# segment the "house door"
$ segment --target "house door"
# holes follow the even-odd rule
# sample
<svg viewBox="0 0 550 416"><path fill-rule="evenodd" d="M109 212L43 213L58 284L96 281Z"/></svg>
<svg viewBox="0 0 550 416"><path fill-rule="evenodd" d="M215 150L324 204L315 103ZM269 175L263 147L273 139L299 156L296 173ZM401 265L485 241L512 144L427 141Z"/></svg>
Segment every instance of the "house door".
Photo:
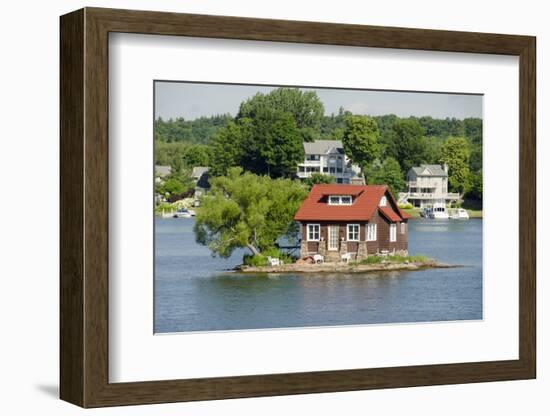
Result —
<svg viewBox="0 0 550 416"><path fill-rule="evenodd" d="M338 250L339 234L339 226L328 226L328 250Z"/></svg>

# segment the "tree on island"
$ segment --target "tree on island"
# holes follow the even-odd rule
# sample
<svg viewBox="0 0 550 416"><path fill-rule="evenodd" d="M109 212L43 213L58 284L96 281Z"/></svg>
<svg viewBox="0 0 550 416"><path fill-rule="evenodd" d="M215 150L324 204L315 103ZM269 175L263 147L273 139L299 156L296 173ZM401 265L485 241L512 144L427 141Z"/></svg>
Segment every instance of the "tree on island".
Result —
<svg viewBox="0 0 550 416"><path fill-rule="evenodd" d="M318 184L330 184L335 182L335 177L331 175L324 174L315 172L310 177L305 179L304 183L309 187L313 187L313 185Z"/></svg>
<svg viewBox="0 0 550 416"><path fill-rule="evenodd" d="M464 194L468 192L471 187L471 178L469 166L470 149L469 144L467 139L463 137L451 137L443 144L442 152L441 163L447 163L449 170L449 183L451 190Z"/></svg>
<svg viewBox="0 0 550 416"><path fill-rule="evenodd" d="M359 165L363 173L365 168L369 166L379 155L379 145L378 140L380 136L380 132L376 122L372 117L361 115L348 115L345 120L346 125L343 136L343 145L345 154L349 157L352 163Z"/></svg>
<svg viewBox="0 0 550 416"><path fill-rule="evenodd" d="M282 236L291 236L295 231L293 216L307 195L307 190L300 182L287 179L274 179L245 172L240 168L231 168L226 176L211 179L211 191L201 198L201 208L197 214L194 229L197 242L210 248L212 254L227 258L238 248L247 248L255 255L259 255L264 251L274 247L277 239Z"/></svg>

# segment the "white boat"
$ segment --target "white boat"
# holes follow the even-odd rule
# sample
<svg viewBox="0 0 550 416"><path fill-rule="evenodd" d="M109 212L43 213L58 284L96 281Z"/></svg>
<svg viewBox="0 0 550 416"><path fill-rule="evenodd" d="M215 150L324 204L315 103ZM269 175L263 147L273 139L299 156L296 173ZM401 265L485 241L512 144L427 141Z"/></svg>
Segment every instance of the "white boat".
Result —
<svg viewBox="0 0 550 416"><path fill-rule="evenodd" d="M462 219L467 220L469 219L469 215L467 211L466 210L462 208L458 208L457 210L452 212L450 216L451 219Z"/></svg>
<svg viewBox="0 0 550 416"><path fill-rule="evenodd" d="M427 208L425 211L425 215L427 218L434 219L449 219L449 215L446 209L446 207L444 203L435 203L432 208Z"/></svg>
<svg viewBox="0 0 550 416"><path fill-rule="evenodd" d="M191 218L192 216L188 209L180 208L182 209L179 209L174 213L173 218Z"/></svg>

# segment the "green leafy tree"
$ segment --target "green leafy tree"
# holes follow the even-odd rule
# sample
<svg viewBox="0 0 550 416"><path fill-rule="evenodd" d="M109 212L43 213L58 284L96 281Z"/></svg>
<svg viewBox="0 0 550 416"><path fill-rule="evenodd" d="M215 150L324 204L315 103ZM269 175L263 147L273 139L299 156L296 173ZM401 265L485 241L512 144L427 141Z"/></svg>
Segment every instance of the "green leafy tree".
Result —
<svg viewBox="0 0 550 416"><path fill-rule="evenodd" d="M156 139L169 143L189 143L187 144L200 143L207 144L219 129L224 127L233 118L228 114L222 115L215 115L207 117L200 117L193 120L186 120L182 117L174 119L165 120L159 117L154 121L154 134Z"/></svg>
<svg viewBox="0 0 550 416"><path fill-rule="evenodd" d="M297 88L278 88L266 94L258 93L254 96L241 104L236 119L239 120L244 118L255 119L258 115L266 110L276 110L290 114L294 120L296 126L299 130L304 141L312 141L318 137L322 120L324 115L324 106L315 91L302 91Z"/></svg>
<svg viewBox="0 0 550 416"><path fill-rule="evenodd" d="M483 180L481 172L477 172L475 173L470 173L470 188L467 197L479 200L482 200L483 194Z"/></svg>
<svg viewBox="0 0 550 416"><path fill-rule="evenodd" d="M187 146L183 155L183 159L186 166L191 168L197 166L210 166L211 152L212 147L207 145L199 144L194 144Z"/></svg>
<svg viewBox="0 0 550 416"><path fill-rule="evenodd" d="M449 168L449 183L451 190L462 193L463 194L468 192L471 186L470 181L470 171L469 166L470 148L468 140L463 137L451 137L443 144L441 162L447 164Z"/></svg>
<svg viewBox="0 0 550 416"><path fill-rule="evenodd" d="M426 153L425 151L426 157L425 162L431 164L437 164L440 162L442 154L442 148L444 141L436 137L425 137L426 145Z"/></svg>
<svg viewBox="0 0 550 416"><path fill-rule="evenodd" d="M370 117L362 115L350 115L345 119L346 125L343 137L343 145L345 154L349 157L352 162L358 165L363 169L375 160L379 154L379 145L378 141L380 134L378 126L375 120Z"/></svg>
<svg viewBox="0 0 550 416"><path fill-rule="evenodd" d="M249 133L249 119L245 122L241 121L241 123L229 122L226 127L222 128L211 141L210 162L210 169L209 173L214 176L221 176L226 174L229 168L240 165L244 154L244 147L243 143L245 138Z"/></svg>
<svg viewBox="0 0 550 416"><path fill-rule="evenodd" d="M236 248L248 248L255 256L274 246L277 239L282 236L289 235L295 230L293 216L307 195L307 190L300 182L287 179L274 179L245 172L240 168L231 168L226 176L211 179L211 191L201 198L201 209L197 214L194 229L197 242L210 248L214 256L229 257Z"/></svg>
<svg viewBox="0 0 550 416"><path fill-rule="evenodd" d="M304 182L307 186L311 188L313 185L318 184L330 184L335 182L335 180L334 176L320 173L314 173L308 178L306 178Z"/></svg>
<svg viewBox="0 0 550 416"><path fill-rule="evenodd" d="M168 165L172 167L182 163L187 167L202 166L210 166L211 151L211 147L206 145L198 144L193 144L178 142L166 142L157 139L155 142L155 164L160 165Z"/></svg>
<svg viewBox="0 0 550 416"><path fill-rule="evenodd" d="M185 188L184 184L176 178L169 178L158 184L157 189L158 193L164 196L169 196L176 195L184 193L187 189Z"/></svg>
<svg viewBox="0 0 550 416"><path fill-rule="evenodd" d="M265 174L273 178L294 176L299 162L303 161L304 153L301 135L291 114L280 110L266 108L258 111L253 119L245 119L241 122L247 122L249 126L249 132L242 141L242 153L241 166L256 174Z"/></svg>
<svg viewBox="0 0 550 416"><path fill-rule="evenodd" d="M368 174L368 184L375 184L388 185L393 195L397 197L397 193L403 190L405 186L405 182L403 176L399 163L394 158L386 158L383 163L374 164Z"/></svg>
<svg viewBox="0 0 550 416"><path fill-rule="evenodd" d="M427 160L428 156L428 145L424 137L424 130L416 119L401 119L392 124L392 129L388 136L388 143L385 154L386 157L393 157L400 165L403 172L407 172L411 167L419 165Z"/></svg>

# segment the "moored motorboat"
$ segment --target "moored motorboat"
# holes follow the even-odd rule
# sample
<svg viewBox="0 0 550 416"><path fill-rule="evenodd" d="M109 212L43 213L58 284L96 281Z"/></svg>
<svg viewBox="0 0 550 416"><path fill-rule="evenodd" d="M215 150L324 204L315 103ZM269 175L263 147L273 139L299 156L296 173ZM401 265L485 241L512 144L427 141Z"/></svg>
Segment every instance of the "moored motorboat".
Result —
<svg viewBox="0 0 550 416"><path fill-rule="evenodd" d="M467 220L469 219L469 215L467 211L466 210L462 208L458 208L450 214L450 218L453 219L458 219Z"/></svg>
<svg viewBox="0 0 550 416"><path fill-rule="evenodd" d="M444 203L435 203L432 208L427 208L425 211L425 216L426 218L435 219L449 219L449 215L446 209L446 207Z"/></svg>
<svg viewBox="0 0 550 416"><path fill-rule="evenodd" d="M180 208L174 213L173 218L191 218L192 216L192 214L188 210L184 208Z"/></svg>

